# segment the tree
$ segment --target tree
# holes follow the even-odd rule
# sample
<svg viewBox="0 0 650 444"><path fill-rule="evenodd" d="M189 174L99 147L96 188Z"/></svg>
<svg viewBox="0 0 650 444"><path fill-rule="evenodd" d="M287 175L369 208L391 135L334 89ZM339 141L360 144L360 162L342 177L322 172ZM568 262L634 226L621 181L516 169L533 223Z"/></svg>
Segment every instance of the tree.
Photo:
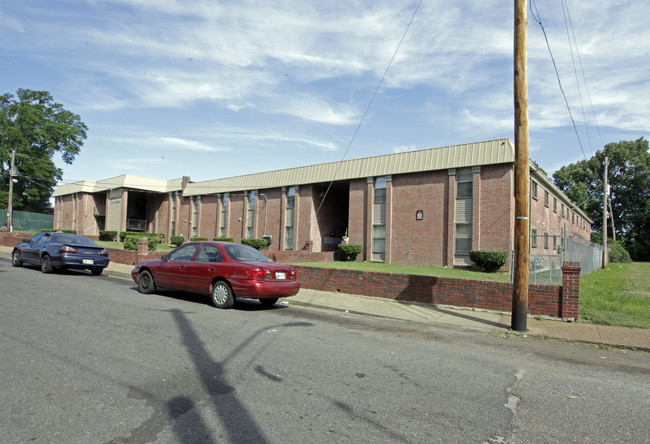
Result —
<svg viewBox="0 0 650 444"><path fill-rule="evenodd" d="M602 233L602 215L603 178L605 157L609 157L609 173L608 177L616 237L621 240L634 260L650 260L650 161L649 142L642 137L634 141L625 141L607 144L602 151L598 151L591 159L581 161L562 168L553 175L555 184L574 202L582 208L593 222L592 230Z"/></svg>
<svg viewBox="0 0 650 444"><path fill-rule="evenodd" d="M57 182L62 179L62 170L56 167L52 159L55 154L60 153L62 160L67 164L71 164L80 150L86 137L87 128L78 115L64 109L61 104L54 102L52 96L47 91L36 91L19 88L15 97L11 94L0 95L0 172L2 179L0 183L0 208L8 208L8 187L11 151L15 149L15 164L18 174L15 178L12 206L14 210L43 212L50 208L49 200Z"/></svg>

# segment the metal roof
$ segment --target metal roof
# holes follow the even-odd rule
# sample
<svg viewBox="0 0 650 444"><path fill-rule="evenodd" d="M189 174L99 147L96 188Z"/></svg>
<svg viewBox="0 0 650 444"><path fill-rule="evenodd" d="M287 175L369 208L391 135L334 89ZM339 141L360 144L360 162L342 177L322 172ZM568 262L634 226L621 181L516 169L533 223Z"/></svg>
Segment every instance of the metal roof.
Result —
<svg viewBox="0 0 650 444"><path fill-rule="evenodd" d="M191 196L274 188L280 187L399 174L514 162L514 144L509 138L406 152L299 167L227 178L197 182L188 184L184 192L184 196Z"/></svg>
<svg viewBox="0 0 650 444"><path fill-rule="evenodd" d="M113 189L125 188L152 192L167 193L174 191L180 191L182 188L182 178L167 181L126 174L124 175L98 181L90 181L84 180L60 186L54 190L53 197L81 192L92 193L102 192Z"/></svg>

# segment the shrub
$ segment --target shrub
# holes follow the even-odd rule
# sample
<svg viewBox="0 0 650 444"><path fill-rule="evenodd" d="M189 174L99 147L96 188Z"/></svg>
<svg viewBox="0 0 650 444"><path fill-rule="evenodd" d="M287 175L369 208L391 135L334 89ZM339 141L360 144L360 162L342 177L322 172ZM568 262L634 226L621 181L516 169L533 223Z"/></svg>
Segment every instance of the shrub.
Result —
<svg viewBox="0 0 650 444"><path fill-rule="evenodd" d="M125 237L124 238L124 244L123 246L125 250L137 250L138 241L139 237L134 235L129 235Z"/></svg>
<svg viewBox="0 0 650 444"><path fill-rule="evenodd" d="M355 261L357 257L363 250L361 245L355 244L339 244L338 246L340 258L344 261Z"/></svg>
<svg viewBox="0 0 650 444"><path fill-rule="evenodd" d="M170 244L176 247L180 246L185 241L183 236L171 236L170 239Z"/></svg>
<svg viewBox="0 0 650 444"><path fill-rule="evenodd" d="M508 253L505 251L472 250L471 250L470 253L470 257L471 261L486 272L497 272L501 267L507 263L508 259Z"/></svg>
<svg viewBox="0 0 650 444"><path fill-rule="evenodd" d="M40 229L39 233L40 232L58 232L72 234L77 234L77 231L75 230L64 230L46 229Z"/></svg>
<svg viewBox="0 0 650 444"><path fill-rule="evenodd" d="M252 238L245 238L241 240L241 244L249 246L256 249L256 250L260 250L268 245L268 241L266 239Z"/></svg>
<svg viewBox="0 0 650 444"><path fill-rule="evenodd" d="M632 262L631 258L628 252L621 243L617 241L612 239L608 239L608 248L611 248L611 253L610 251L608 255L610 263L611 262L628 263Z"/></svg>
<svg viewBox="0 0 650 444"><path fill-rule="evenodd" d="M148 251L155 251L159 243L159 239L157 234L153 233L135 233L133 234L129 234L124 237L124 249L129 250L137 250L138 240L139 238L146 237L148 241Z"/></svg>
<svg viewBox="0 0 650 444"><path fill-rule="evenodd" d="M191 236L190 241L206 241L209 239L206 237L192 237Z"/></svg>
<svg viewBox="0 0 650 444"><path fill-rule="evenodd" d="M99 240L102 241L107 241L111 242L116 241L118 233L116 231L100 230L99 233Z"/></svg>
<svg viewBox="0 0 650 444"><path fill-rule="evenodd" d="M234 238L230 237L216 237L212 239L215 241L230 242L234 242Z"/></svg>

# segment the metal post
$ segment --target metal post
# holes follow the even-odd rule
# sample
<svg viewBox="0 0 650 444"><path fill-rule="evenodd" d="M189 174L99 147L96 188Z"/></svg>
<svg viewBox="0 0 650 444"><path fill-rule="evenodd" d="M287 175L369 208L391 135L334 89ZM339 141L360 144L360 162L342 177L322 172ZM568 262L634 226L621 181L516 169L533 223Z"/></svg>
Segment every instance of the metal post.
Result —
<svg viewBox="0 0 650 444"><path fill-rule="evenodd" d="M530 173L528 139L528 99L527 76L527 0L515 0L514 82L515 134L515 230L514 234L515 256L513 288L512 319L511 326L514 331L527 331L527 324L529 262L529 179Z"/></svg>

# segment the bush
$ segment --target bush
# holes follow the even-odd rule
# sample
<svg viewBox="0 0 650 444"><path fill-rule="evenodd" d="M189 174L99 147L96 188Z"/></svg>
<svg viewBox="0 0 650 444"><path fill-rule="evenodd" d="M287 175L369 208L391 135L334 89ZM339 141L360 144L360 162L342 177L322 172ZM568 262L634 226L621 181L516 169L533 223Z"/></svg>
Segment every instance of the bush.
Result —
<svg viewBox="0 0 650 444"><path fill-rule="evenodd" d="M191 236L190 241L206 241L209 239L206 237L192 237Z"/></svg>
<svg viewBox="0 0 650 444"><path fill-rule="evenodd" d="M77 231L75 230L64 230L46 229L40 229L39 233L40 232L58 232L70 234L77 234Z"/></svg>
<svg viewBox="0 0 650 444"><path fill-rule="evenodd" d="M170 244L176 247L177 247L184 243L185 240L183 236L171 236L170 239Z"/></svg>
<svg viewBox="0 0 650 444"><path fill-rule="evenodd" d="M338 247L340 255L341 260L346 261L356 261L357 255L363 251L362 246L357 244L339 244Z"/></svg>
<svg viewBox="0 0 650 444"><path fill-rule="evenodd" d="M501 267L507 263L508 259L508 253L504 251L470 250L470 257L471 261L486 272L497 272Z"/></svg>
<svg viewBox="0 0 650 444"><path fill-rule="evenodd" d="M256 250L260 250L268 245L268 241L266 239L252 238L245 238L241 240L241 244L249 246L256 249Z"/></svg>
<svg viewBox="0 0 650 444"><path fill-rule="evenodd" d="M216 237L212 239L215 241L229 242L233 243L234 242L234 238L230 237Z"/></svg>
<svg viewBox="0 0 650 444"><path fill-rule="evenodd" d="M611 248L612 251L608 253L609 261L611 262L628 263L632 262L630 255L620 242L612 239L608 239L608 248Z"/></svg>
<svg viewBox="0 0 650 444"><path fill-rule="evenodd" d="M117 234L117 231L99 230L99 240L102 241L107 241L112 242L116 241L118 233Z"/></svg>
<svg viewBox="0 0 650 444"><path fill-rule="evenodd" d="M124 249L129 250L137 250L138 240L139 238L146 237L148 241L148 251L155 251L159 243L159 238L157 234L153 233L135 233L133 234L129 234L124 237Z"/></svg>

